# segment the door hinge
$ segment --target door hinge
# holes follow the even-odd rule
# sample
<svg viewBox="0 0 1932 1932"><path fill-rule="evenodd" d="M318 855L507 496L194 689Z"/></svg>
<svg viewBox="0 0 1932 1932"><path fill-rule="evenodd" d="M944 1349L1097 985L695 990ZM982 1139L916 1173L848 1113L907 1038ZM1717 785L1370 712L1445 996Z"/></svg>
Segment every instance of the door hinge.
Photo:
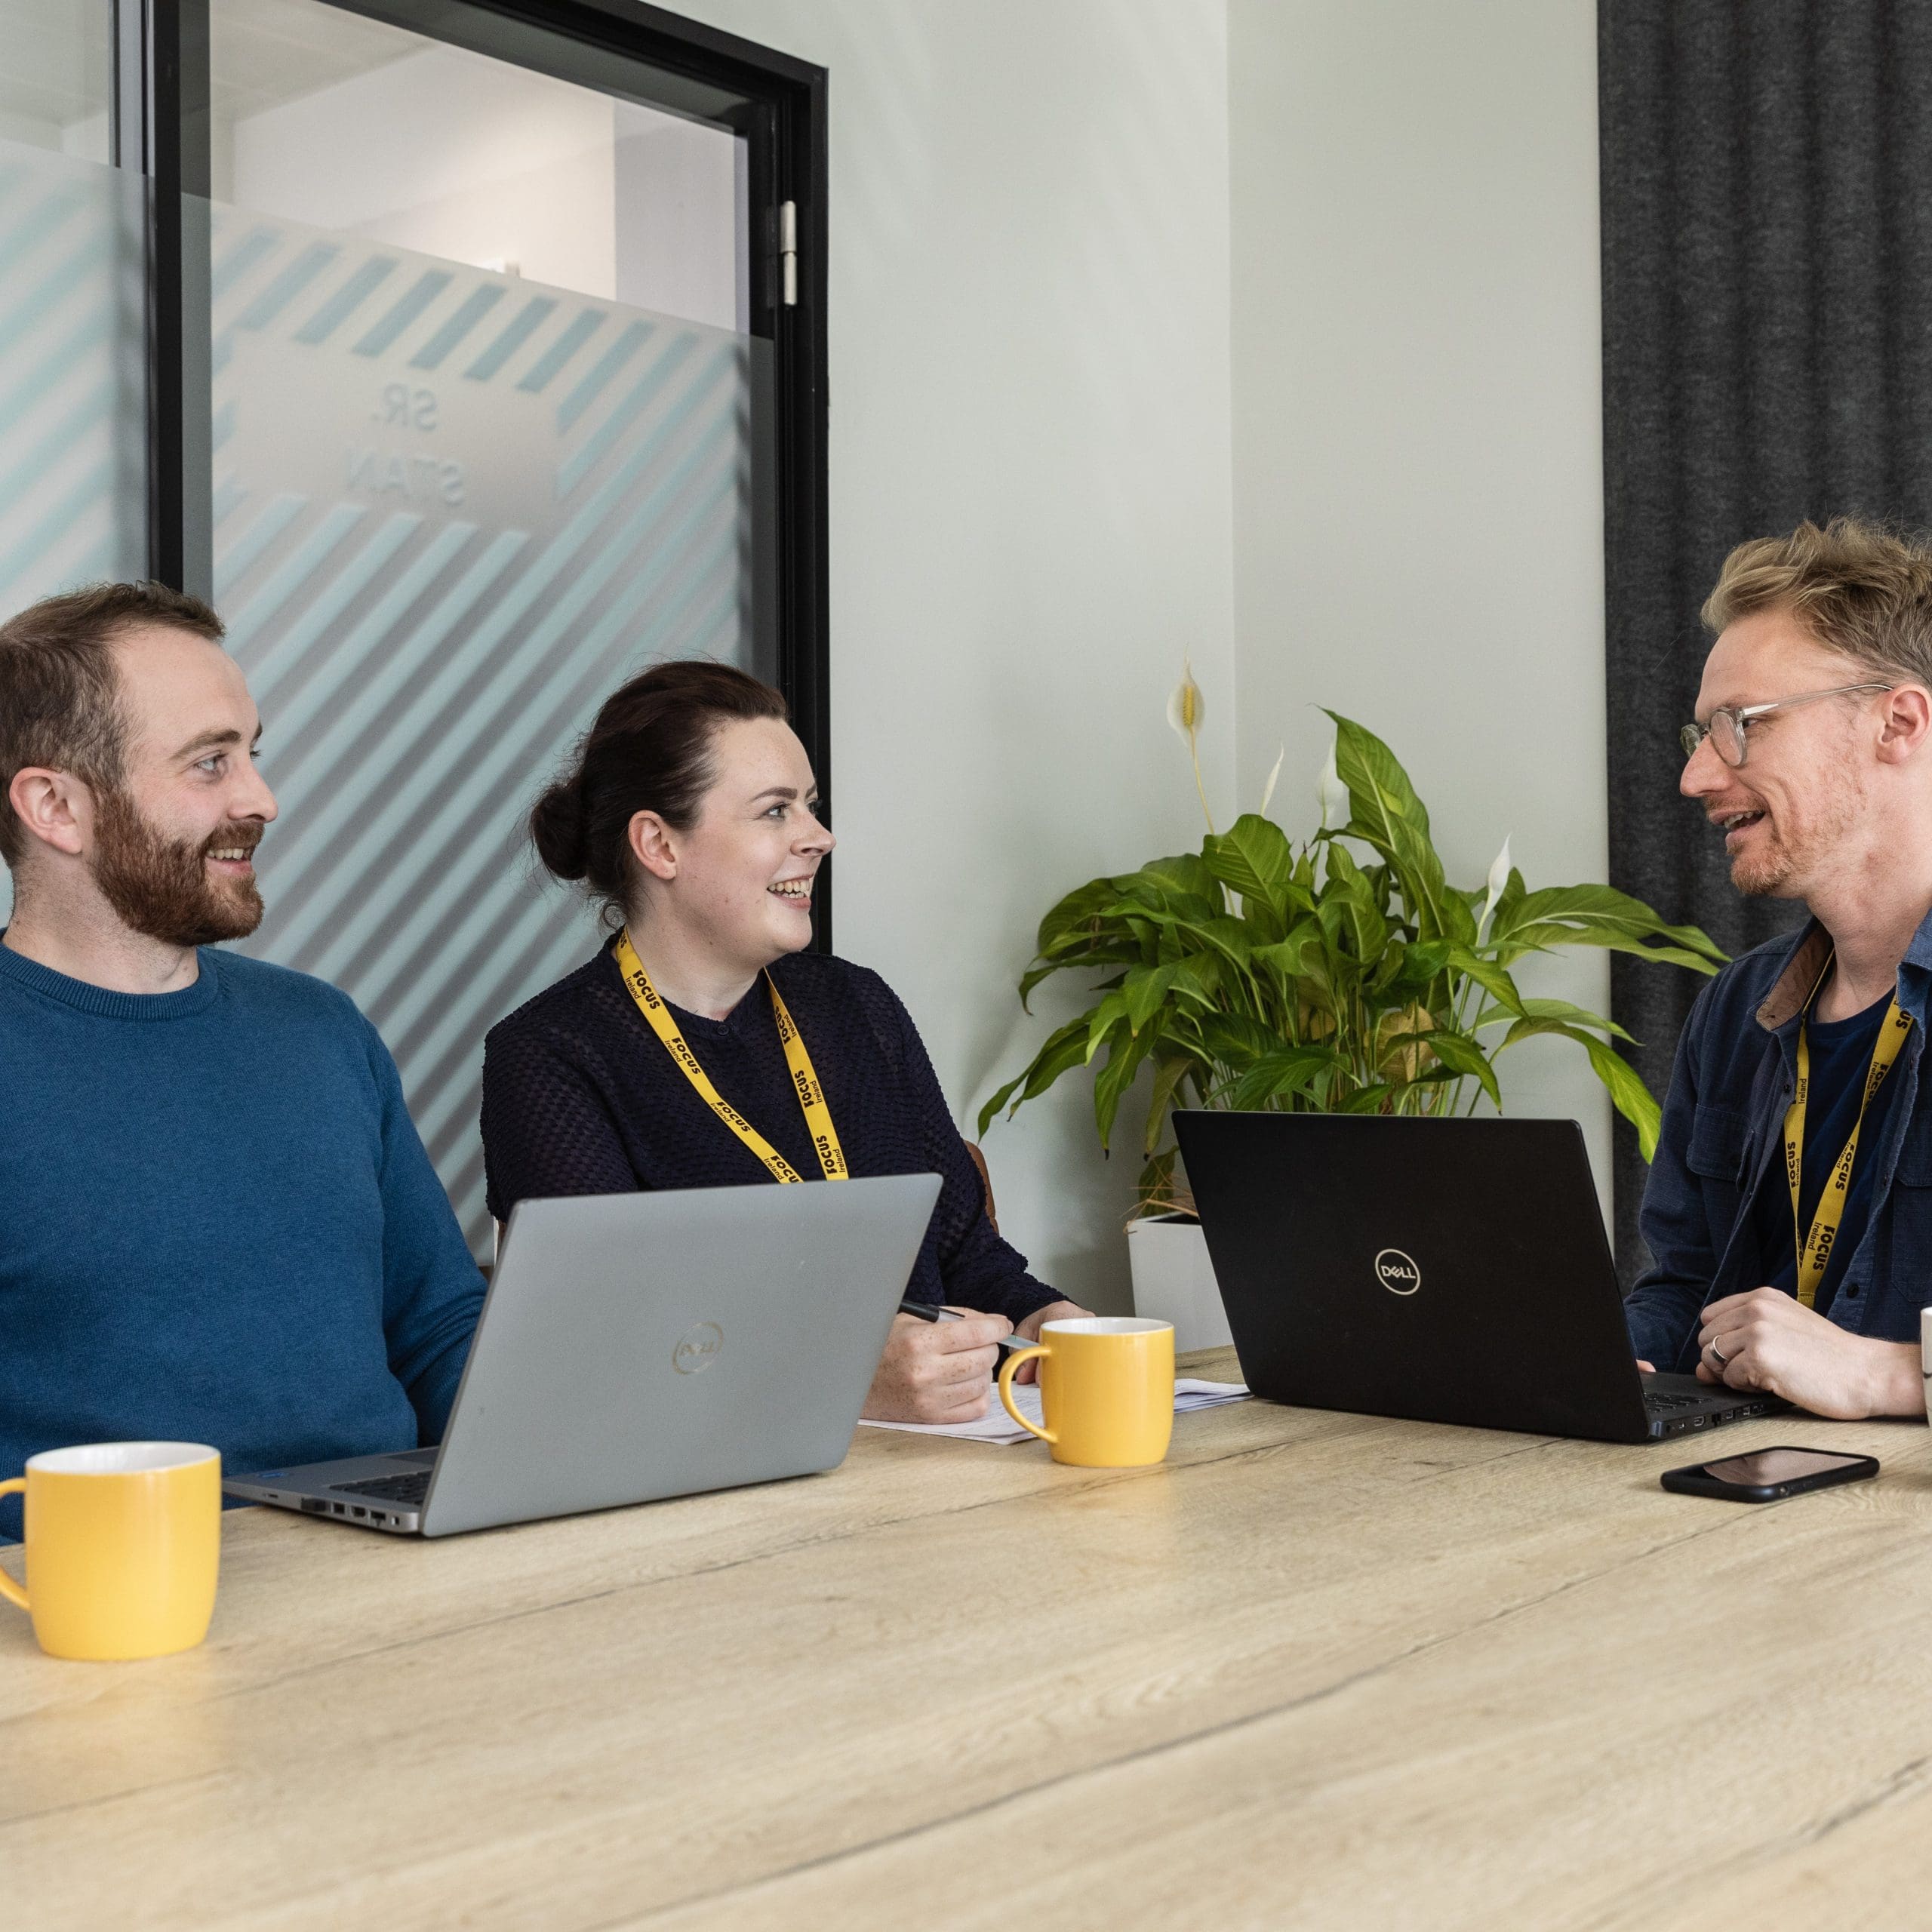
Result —
<svg viewBox="0 0 1932 1932"><path fill-rule="evenodd" d="M796 203L787 200L780 205L778 211L779 257L780 272L780 301L782 306L795 306L798 300L797 267L798 254Z"/></svg>

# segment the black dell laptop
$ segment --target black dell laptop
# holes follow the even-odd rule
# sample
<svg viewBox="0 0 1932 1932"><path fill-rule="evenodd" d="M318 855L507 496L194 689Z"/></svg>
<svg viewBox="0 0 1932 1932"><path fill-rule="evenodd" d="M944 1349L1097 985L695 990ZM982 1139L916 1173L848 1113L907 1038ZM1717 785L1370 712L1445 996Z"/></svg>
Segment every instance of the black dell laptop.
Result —
<svg viewBox="0 0 1932 1932"><path fill-rule="evenodd" d="M1663 1440L1787 1408L1777 1398L1706 1386L1692 1377L1636 1369L1581 1131L1574 1121L1177 1111L1177 1131L1244 1379L1256 1394L1286 1404L1624 1443Z"/></svg>

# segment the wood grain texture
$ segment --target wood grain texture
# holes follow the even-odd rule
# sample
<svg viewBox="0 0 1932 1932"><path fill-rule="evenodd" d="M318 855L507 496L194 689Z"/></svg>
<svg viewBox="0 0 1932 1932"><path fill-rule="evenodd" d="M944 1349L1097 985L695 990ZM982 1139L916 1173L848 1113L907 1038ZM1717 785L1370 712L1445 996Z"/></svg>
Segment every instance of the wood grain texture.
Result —
<svg viewBox="0 0 1932 1932"><path fill-rule="evenodd" d="M0 1622L0 1862L11 1921L39 1928L952 1926L1670 1927L1744 1912L1759 1924L1890 1927L1915 1921L1932 1850L1932 1441L1921 1426L1781 1421L1725 1431L1726 1450L1784 1440L1870 1450L1886 1465L1879 1481L1758 1509L1664 1494L1657 1472L1694 1453L1564 1442L1248 1404L1178 1417L1170 1461L1149 1472L1062 1469L1032 1446L1008 1449L866 1430L830 1476L425 1544L254 1510L226 1518L222 1595L205 1647L142 1665L77 1666L42 1657L20 1617Z"/></svg>

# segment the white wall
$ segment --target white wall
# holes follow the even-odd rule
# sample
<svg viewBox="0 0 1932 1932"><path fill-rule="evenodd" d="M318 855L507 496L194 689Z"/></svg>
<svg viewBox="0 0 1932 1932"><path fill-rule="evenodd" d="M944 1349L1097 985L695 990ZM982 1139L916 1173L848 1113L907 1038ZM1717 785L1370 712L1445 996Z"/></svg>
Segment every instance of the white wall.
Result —
<svg viewBox="0 0 1932 1932"><path fill-rule="evenodd" d="M909 1004L961 1122L1069 1008L1041 998L1028 1020L1013 992L1041 912L1066 888L1197 841L1201 828L1184 755L1163 717L1186 649L1210 703L1210 786L1229 797L1232 747L1226 85L1223 0L682 0L680 11L829 67L832 601L838 949L881 971ZM1128 1146L1106 1168L1096 1156L1088 1082L1074 1080L986 1137L1004 1226L1048 1279L1102 1306L1126 1306L1125 1215L1138 1158Z"/></svg>
<svg viewBox="0 0 1932 1932"><path fill-rule="evenodd" d="M1298 833L1315 823L1310 788L1329 734L1317 704L1354 716L1392 743L1428 805L1454 878L1478 885L1504 835L1532 888L1606 875L1595 6L1577 0L1229 0L1235 572L1241 792L1252 801L1283 742L1289 754L1273 815ZM1578 1048L1533 1041L1503 1063L1512 1111L1582 1119L1601 1188L1608 1186L1610 1109ZM1523 974L1530 990L1607 1009L1607 960L1588 953Z"/></svg>

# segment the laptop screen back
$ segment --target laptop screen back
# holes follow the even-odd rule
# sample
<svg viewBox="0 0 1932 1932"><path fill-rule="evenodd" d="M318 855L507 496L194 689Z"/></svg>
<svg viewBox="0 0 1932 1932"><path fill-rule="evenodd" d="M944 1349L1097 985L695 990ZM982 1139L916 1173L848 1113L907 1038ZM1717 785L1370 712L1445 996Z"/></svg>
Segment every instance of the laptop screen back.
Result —
<svg viewBox="0 0 1932 1932"><path fill-rule="evenodd" d="M1180 1141L1245 1378L1259 1394L1300 1405L1620 1441L1646 1440L1649 1427L1580 1129L1572 1121L1526 1120L1438 1120L1188 1111L1176 1114Z"/></svg>

